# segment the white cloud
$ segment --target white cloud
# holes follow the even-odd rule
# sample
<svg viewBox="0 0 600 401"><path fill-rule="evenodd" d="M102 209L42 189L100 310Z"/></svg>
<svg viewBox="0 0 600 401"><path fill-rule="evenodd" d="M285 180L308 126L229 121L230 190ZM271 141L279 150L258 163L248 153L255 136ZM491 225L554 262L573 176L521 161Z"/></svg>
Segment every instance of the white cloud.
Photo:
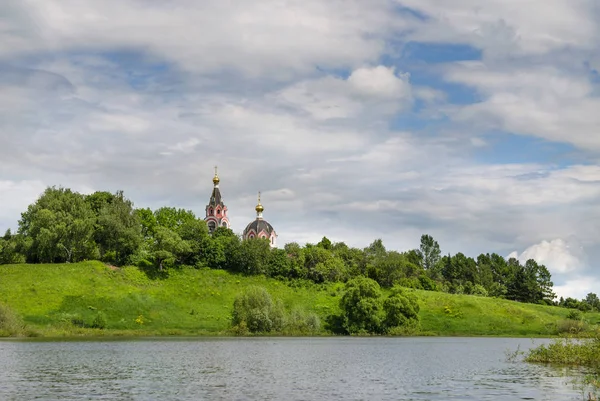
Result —
<svg viewBox="0 0 600 401"><path fill-rule="evenodd" d="M583 149L600 150L600 137L597 133L597 128L600 124L600 115L596 112L600 107L600 98L595 93L589 77L580 72L569 72L557 67L510 66L483 62L458 63L448 69L445 75L448 80L472 86L484 96L483 101L462 106L454 106L447 109L449 115L459 121L485 129L500 129L510 132L535 136L557 142L571 143Z"/></svg>
<svg viewBox="0 0 600 401"><path fill-rule="evenodd" d="M17 223L16 219L20 218L20 213L25 212L26 206L34 202L45 189L47 185L39 181L20 181L0 180L0 227L2 235L7 228L17 229Z"/></svg>
<svg viewBox="0 0 600 401"><path fill-rule="evenodd" d="M531 246L526 249L519 255L516 251L512 253L507 257L514 257L523 263L530 259L546 266L552 274L562 274L571 272L582 269L585 265L585 254L582 246L573 241L570 243L560 238L549 241L545 240L537 244Z"/></svg>
<svg viewBox="0 0 600 401"><path fill-rule="evenodd" d="M377 117L381 115L388 116L404 109L411 104L412 99L411 88L406 74L396 74L395 69L379 65L372 68L364 67L354 70L346 80L330 76L301 82L285 88L273 96L275 101L281 101L287 106L298 108L317 120L342 119L361 119Z"/></svg>
<svg viewBox="0 0 600 401"><path fill-rule="evenodd" d="M453 43L468 43L494 53L500 53L537 54L548 52L558 48L570 47L592 49L598 33L598 26L596 22L597 9L595 0L584 0L575 2L568 0L554 0L550 5L547 1L537 0L523 2L519 0L489 0L484 4L476 0L459 0L455 1L435 0L400 0L401 4L416 10L428 16L428 20L416 29L412 36L412 40Z"/></svg>
<svg viewBox="0 0 600 401"><path fill-rule="evenodd" d="M384 38L395 28L402 27L403 21L393 16L393 3L387 0L375 0L368 3L356 0L323 2L314 0L296 0L283 3L275 0L266 0L259 2L210 0L201 2L186 0L177 4L123 0L108 0L97 3L72 0L31 0L13 3L7 13L4 32L8 45L0 48L0 54L12 55L45 50L57 52L68 49L142 49L159 58L166 58L188 71L203 72L218 72L224 69L239 70L250 76L265 76L281 79L313 70L315 65L327 68L358 66L368 60L376 59L384 50Z"/></svg>
<svg viewBox="0 0 600 401"><path fill-rule="evenodd" d="M562 297L564 298L571 297L579 300L584 299L590 293L600 294L600 280L594 276L585 276L577 275L567 280L563 284L554 286L554 291L558 298Z"/></svg>

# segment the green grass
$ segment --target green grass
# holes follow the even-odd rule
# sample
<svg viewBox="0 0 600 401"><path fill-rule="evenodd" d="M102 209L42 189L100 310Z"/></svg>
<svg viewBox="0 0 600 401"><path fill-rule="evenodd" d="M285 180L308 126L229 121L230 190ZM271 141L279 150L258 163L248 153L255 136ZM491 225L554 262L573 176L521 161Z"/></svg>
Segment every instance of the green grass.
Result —
<svg viewBox="0 0 600 401"><path fill-rule="evenodd" d="M323 318L337 308L337 298L333 288L311 285L306 288L293 288L280 281L258 277L248 277L217 270L176 269L168 271L163 278L151 279L142 271L135 267L112 269L100 262L86 262L74 264L23 265L0 265L0 304L4 304L21 316L25 323L42 335L53 336L86 334L91 335L138 335L225 334L230 327L230 316L234 298L248 285L263 285L273 296L281 299L288 310L295 306L314 312ZM99 313L106 317L106 330L88 328Z"/></svg>
<svg viewBox="0 0 600 401"><path fill-rule="evenodd" d="M27 326L17 334L48 336L111 335L229 335L231 309L235 297L249 285L264 286L274 298L280 298L288 311L295 307L316 313L324 323L326 315L339 312L338 303L344 285L338 284L301 286L256 276L249 277L216 270L187 268L170 270L161 278L152 279L135 267L112 269L100 262L85 262L74 264L26 265L0 265L0 302L16 314ZM565 320L568 310L562 308L525 304L496 299L422 291L415 291L421 306L421 327L424 335L484 336L551 336L556 334L559 323ZM105 318L105 329L90 327L100 312ZM600 314L584 314L592 325L600 322Z"/></svg>
<svg viewBox="0 0 600 401"><path fill-rule="evenodd" d="M517 336L532 337L557 335L561 324L567 319L568 309L531 304L527 304L492 298L481 297L469 295L455 295L437 292L421 291L416 291L421 307L421 324L423 332L441 333L445 335L504 336ZM600 323L600 313L588 313L583 316L592 325Z"/></svg>

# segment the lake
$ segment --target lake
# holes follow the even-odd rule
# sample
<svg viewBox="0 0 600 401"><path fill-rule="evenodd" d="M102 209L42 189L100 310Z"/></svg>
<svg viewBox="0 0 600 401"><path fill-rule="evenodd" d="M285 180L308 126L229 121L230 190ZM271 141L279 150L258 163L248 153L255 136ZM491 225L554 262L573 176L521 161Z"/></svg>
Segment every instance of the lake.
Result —
<svg viewBox="0 0 600 401"><path fill-rule="evenodd" d="M286 400L581 400L582 396L555 368L507 361L506 352L533 346L532 339L488 338L364 338L202 338L64 341L0 341L0 400ZM541 339L534 344L549 342Z"/></svg>

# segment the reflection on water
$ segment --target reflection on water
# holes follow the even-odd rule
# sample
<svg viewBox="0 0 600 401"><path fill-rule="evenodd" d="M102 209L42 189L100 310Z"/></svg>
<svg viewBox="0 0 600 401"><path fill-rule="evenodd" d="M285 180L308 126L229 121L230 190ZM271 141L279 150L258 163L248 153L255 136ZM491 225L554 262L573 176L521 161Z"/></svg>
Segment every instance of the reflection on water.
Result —
<svg viewBox="0 0 600 401"><path fill-rule="evenodd" d="M529 400L581 400L582 396L555 370L544 366L507 362L505 352L529 347L547 340L481 338L301 338L211 339L200 338L116 341L38 342L0 341L0 400L232 400Z"/></svg>

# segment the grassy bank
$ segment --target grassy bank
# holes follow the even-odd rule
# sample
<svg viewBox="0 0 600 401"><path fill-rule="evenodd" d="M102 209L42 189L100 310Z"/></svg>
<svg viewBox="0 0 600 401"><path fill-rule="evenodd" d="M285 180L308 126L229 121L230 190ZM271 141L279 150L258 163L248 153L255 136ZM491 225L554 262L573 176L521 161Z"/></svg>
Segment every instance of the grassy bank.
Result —
<svg viewBox="0 0 600 401"><path fill-rule="evenodd" d="M25 328L16 334L52 336L93 335L227 335L234 298L249 285L264 286L274 297L282 300L287 310L297 308L316 313L324 323L326 315L338 312L338 302L344 286L340 284L299 286L257 276L249 277L216 270L183 269L170 271L163 276L151 278L135 267L111 268L99 262L86 262L74 264L35 265L0 265L0 303L6 306L24 322ZM519 303L496 299L422 291L415 291L419 299L422 334L427 335L554 336L569 313L567 309ZM600 323L600 314L589 313L584 316L592 325Z"/></svg>
<svg viewBox="0 0 600 401"><path fill-rule="evenodd" d="M598 400L600 395L600 330L594 333L589 333L583 338L579 336L575 337L568 335L560 339L556 339L551 343L547 345L541 345L529 351L525 358L526 361L534 363L540 363L579 369L574 372L569 373L575 376L573 383L585 393L587 389L587 399L592 400Z"/></svg>

